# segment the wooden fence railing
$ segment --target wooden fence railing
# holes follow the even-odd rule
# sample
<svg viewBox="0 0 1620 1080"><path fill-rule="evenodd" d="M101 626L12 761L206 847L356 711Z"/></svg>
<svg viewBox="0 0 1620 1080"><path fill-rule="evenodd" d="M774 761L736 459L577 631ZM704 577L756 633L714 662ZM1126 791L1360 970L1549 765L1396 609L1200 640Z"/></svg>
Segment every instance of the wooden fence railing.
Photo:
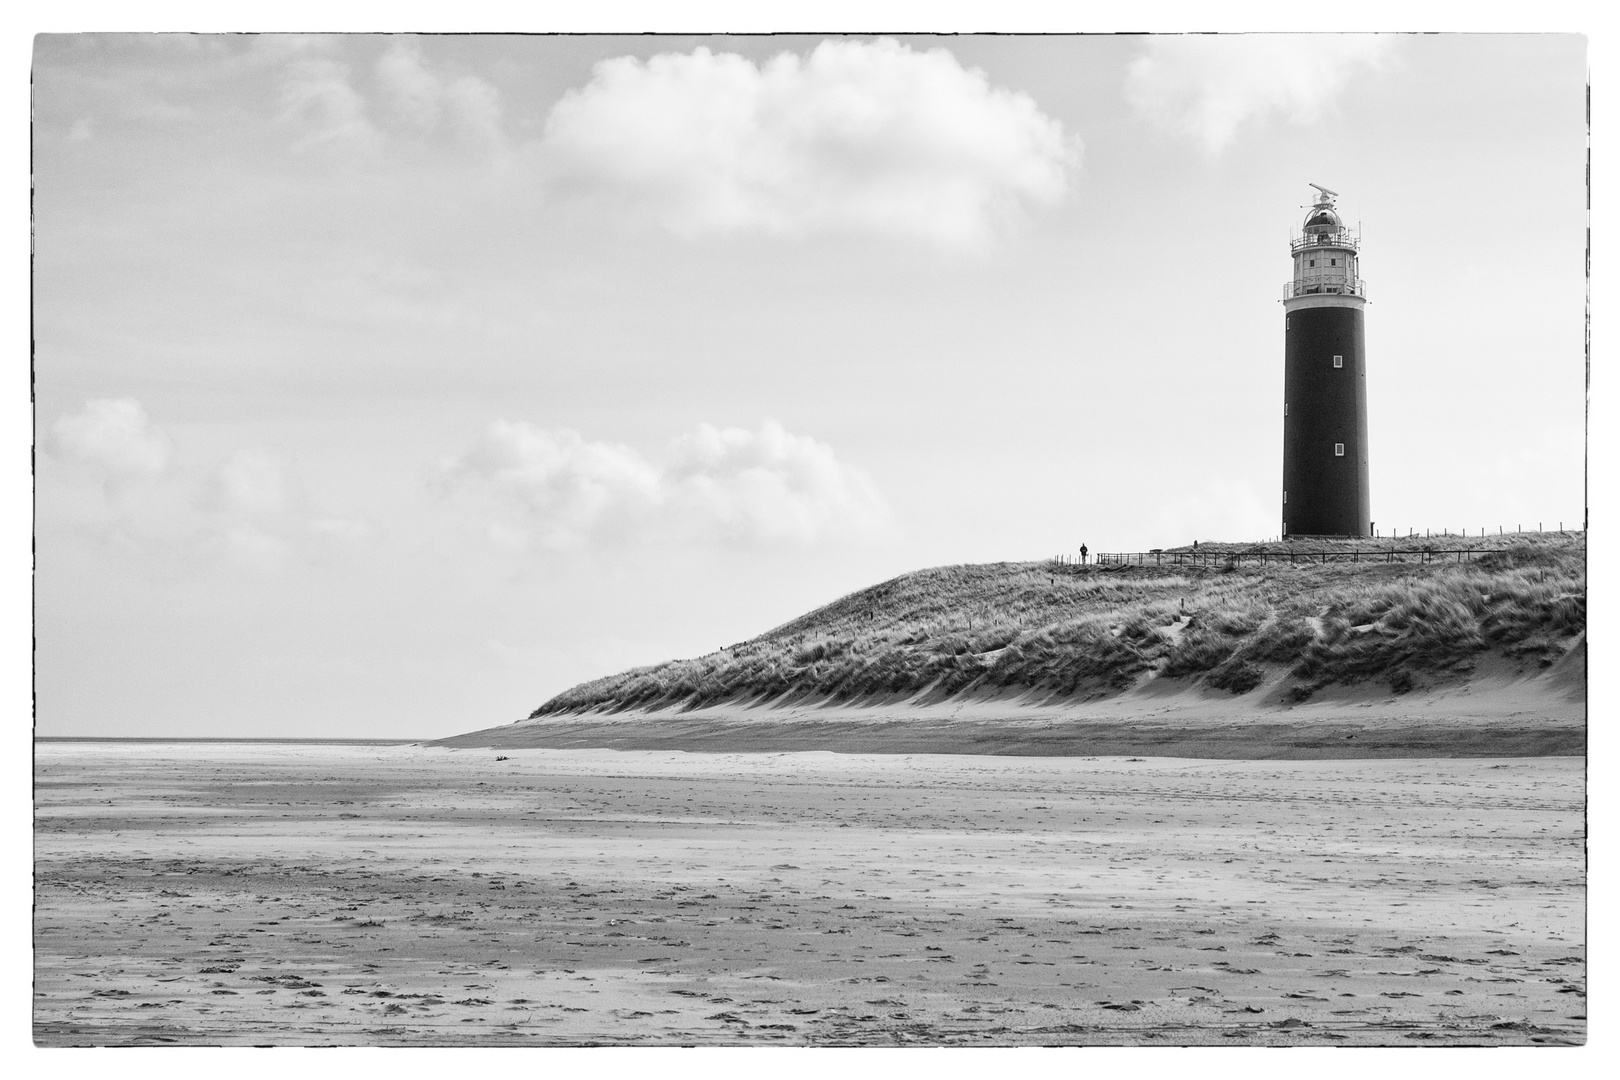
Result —
<svg viewBox="0 0 1620 1080"><path fill-rule="evenodd" d="M1342 562L1417 562L1422 563L1471 561L1479 555L1510 549L1496 548L1430 549L1363 548L1315 551L1160 551L1113 553L1094 553L1083 563L1073 555L1059 555L1050 560L1056 565L1091 566L1104 569L1132 566L1217 566L1251 563L1259 565Z"/></svg>

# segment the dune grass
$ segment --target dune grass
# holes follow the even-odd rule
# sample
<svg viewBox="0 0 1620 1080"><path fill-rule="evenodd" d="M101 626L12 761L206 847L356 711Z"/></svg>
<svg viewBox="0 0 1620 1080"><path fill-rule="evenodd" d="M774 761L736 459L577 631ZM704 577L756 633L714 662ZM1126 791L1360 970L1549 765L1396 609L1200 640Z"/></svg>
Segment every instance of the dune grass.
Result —
<svg viewBox="0 0 1620 1080"><path fill-rule="evenodd" d="M1585 634L1585 535L1572 533L1506 538L1382 541L1376 550L1469 547L1476 557L1462 562L1350 562L1091 568L1034 563L963 565L918 571L854 593L759 636L701 657L667 662L583 683L546 702L531 715L737 704L937 702L961 695L1002 695L1040 702L1099 698L1126 691L1149 674L1196 682L1218 693L1246 693L1281 673L1291 700L1303 700L1329 684L1381 683L1399 693L1465 674L1484 655L1497 654L1532 669L1551 664ZM1345 551L1353 541L1263 545L1200 544L1200 550Z"/></svg>

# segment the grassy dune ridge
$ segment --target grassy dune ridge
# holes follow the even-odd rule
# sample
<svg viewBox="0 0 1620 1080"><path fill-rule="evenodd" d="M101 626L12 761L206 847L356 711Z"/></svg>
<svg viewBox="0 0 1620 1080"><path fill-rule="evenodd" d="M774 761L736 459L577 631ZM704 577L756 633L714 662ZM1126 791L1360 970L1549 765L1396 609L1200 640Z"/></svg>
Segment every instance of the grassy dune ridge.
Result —
<svg viewBox="0 0 1620 1080"><path fill-rule="evenodd" d="M530 718L599 711L746 705L932 703L960 697L1005 697L1043 704L1110 697L1152 678L1179 679L1213 694L1265 693L1281 702L1303 702L1328 685L1373 684L1399 693L1464 677L1489 656L1525 672L1539 671L1584 644L1586 616L1585 533L1501 537L1199 545L1204 565L1086 568L1035 563L964 565L920 570L851 594L757 637L700 657L640 668L575 686L537 708ZM1262 551L1301 556L1294 564L1231 562L1220 555ZM1423 549L1469 549L1472 557L1412 561ZM1378 561L1392 549L1410 561ZM1325 552L1333 561L1306 561L1302 556ZM1344 560L1352 548L1363 553L1357 562Z"/></svg>

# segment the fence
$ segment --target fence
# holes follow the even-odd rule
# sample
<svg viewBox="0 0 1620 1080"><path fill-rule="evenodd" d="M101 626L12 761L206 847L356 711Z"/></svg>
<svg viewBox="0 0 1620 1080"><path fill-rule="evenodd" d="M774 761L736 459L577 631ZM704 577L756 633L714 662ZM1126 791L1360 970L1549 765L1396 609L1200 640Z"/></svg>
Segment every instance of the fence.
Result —
<svg viewBox="0 0 1620 1080"><path fill-rule="evenodd" d="M1148 565L1150 559L1154 565L1224 565L1248 561L1264 565L1269 563L1390 562L1414 561L1424 563L1447 561L1453 556L1457 562L1473 559L1476 554L1508 550L1504 548L1421 549L1403 551L1396 549L1355 549L1348 550L1227 552L1175 552L1099 553L1097 559L1098 565Z"/></svg>
<svg viewBox="0 0 1620 1080"><path fill-rule="evenodd" d="M1445 557L1454 556L1457 562L1473 559L1476 554L1510 550L1506 547L1451 549L1426 547L1422 548L1382 548L1311 551L1265 548L1242 550L1151 550L1146 552L1096 553L1084 559L1071 554L1059 554L1048 561L1055 566L1095 565L1101 567L1142 566L1209 566L1241 563L1324 563L1332 561L1403 562L1413 561L1423 563L1450 561ZM1474 535L1465 529L1456 534L1443 530L1426 530L1422 539L1456 538L1467 539ZM1544 534L1543 523L1538 522L1533 534L1516 525L1515 534L1507 534L1504 526L1499 526L1499 537ZM1414 527L1404 536L1393 530L1387 538L1393 542L1419 540ZM1490 534L1481 526L1478 535L1482 540ZM1556 533L1565 533L1564 523L1560 520ZM1371 538L1376 542L1384 536Z"/></svg>
<svg viewBox="0 0 1620 1080"><path fill-rule="evenodd" d="M1472 561L1478 555L1511 550L1504 547L1454 549L1418 548L1402 550L1394 548L1361 548L1315 551L1287 550L1231 551L1160 551L1117 553L1097 553L1082 564L1076 556L1060 555L1051 560L1054 565L1092 566L1103 570L1132 566L1222 566L1246 563L1261 564L1325 564L1329 562L1412 562L1423 563Z"/></svg>

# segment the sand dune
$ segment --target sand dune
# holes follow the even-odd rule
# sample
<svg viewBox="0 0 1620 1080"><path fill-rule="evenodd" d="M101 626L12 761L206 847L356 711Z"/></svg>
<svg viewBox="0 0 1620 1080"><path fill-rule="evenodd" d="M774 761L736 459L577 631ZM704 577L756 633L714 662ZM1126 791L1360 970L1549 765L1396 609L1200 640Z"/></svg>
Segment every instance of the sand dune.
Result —
<svg viewBox="0 0 1620 1080"><path fill-rule="evenodd" d="M798 750L880 753L953 753L1031 756L1141 755L1258 759L1365 758L1369 757L1585 755L1584 645L1567 666L1532 675L1514 674L1503 665L1484 665L1469 677L1410 695L1393 695L1380 686L1331 687L1304 705L1280 704L1274 684L1238 698L1175 679L1153 678L1127 693L1093 701L1035 705L1018 696L965 696L933 705L909 701L888 705L720 705L696 709L597 711L536 717L443 740L438 745L458 747L600 748L762 752Z"/></svg>
<svg viewBox="0 0 1620 1080"><path fill-rule="evenodd" d="M515 750L502 753L428 747L39 743L35 1033L40 1044L681 1044L1568 1043L1585 1039L1583 762L1576 758L1273 761Z"/></svg>

